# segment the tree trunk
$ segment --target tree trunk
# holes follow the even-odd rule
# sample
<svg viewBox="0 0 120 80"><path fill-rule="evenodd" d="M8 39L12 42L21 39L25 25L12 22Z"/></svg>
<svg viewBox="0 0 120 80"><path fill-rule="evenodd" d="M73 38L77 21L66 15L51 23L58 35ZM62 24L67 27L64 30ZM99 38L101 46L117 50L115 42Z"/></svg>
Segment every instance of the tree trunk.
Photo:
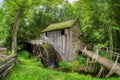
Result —
<svg viewBox="0 0 120 80"><path fill-rule="evenodd" d="M95 54L94 53L94 52L87 50L80 49L83 53L84 55L89 57L92 58L96 56L95 60L100 64L104 66L108 69L111 70L113 68L113 71L115 73L118 75L120 75L120 64L118 62L114 68L113 67L114 65L116 63L108 59Z"/></svg>
<svg viewBox="0 0 120 80"><path fill-rule="evenodd" d="M12 35L12 54L16 54L17 56L17 38L18 26L18 21L22 13L23 9L23 5L21 5L18 10L18 12L16 16L15 21L13 26Z"/></svg>

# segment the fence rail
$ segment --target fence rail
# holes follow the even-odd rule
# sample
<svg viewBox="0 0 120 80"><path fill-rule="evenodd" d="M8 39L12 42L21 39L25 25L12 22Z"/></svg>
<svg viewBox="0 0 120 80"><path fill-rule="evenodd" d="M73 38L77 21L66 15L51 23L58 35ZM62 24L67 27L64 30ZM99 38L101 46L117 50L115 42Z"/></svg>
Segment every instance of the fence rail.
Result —
<svg viewBox="0 0 120 80"><path fill-rule="evenodd" d="M16 55L12 55L10 56L9 56L3 60L1 61L0 62L0 80L3 80L1 79L5 78L6 75L7 77L7 75L13 67L16 61Z"/></svg>

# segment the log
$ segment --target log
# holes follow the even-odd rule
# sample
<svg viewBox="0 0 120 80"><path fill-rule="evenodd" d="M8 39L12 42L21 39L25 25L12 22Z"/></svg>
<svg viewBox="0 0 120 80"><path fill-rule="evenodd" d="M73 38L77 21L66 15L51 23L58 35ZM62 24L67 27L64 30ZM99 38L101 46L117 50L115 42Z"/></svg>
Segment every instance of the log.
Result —
<svg viewBox="0 0 120 80"><path fill-rule="evenodd" d="M0 47L0 51L7 51L7 48L4 48Z"/></svg>
<svg viewBox="0 0 120 80"><path fill-rule="evenodd" d="M7 48L1 48L0 46L0 54L7 54Z"/></svg>
<svg viewBox="0 0 120 80"><path fill-rule="evenodd" d="M13 64L7 68L1 75L0 73L0 80L4 79L6 75L7 77L8 74L14 66L16 64Z"/></svg>
<svg viewBox="0 0 120 80"><path fill-rule="evenodd" d="M0 66L1 66L11 59L16 57L16 55L12 55L8 57L7 58L0 62Z"/></svg>
<svg viewBox="0 0 120 80"><path fill-rule="evenodd" d="M14 58L12 59L8 62L9 63L4 64L1 66L0 67L0 72L4 71L4 70L13 64L14 64L16 59Z"/></svg>
<svg viewBox="0 0 120 80"><path fill-rule="evenodd" d="M86 56L91 57L89 58L94 58L96 56L95 60L100 64L107 68L107 69L111 70L113 67L115 63L114 61L113 63L113 61L99 55L94 54L94 52L90 51L89 50L80 48L79 50L83 52L82 53ZM117 63L113 70L113 72L117 74L118 75L120 75L120 64L118 63Z"/></svg>
<svg viewBox="0 0 120 80"><path fill-rule="evenodd" d="M8 57L7 58L0 62L0 80L1 80L7 75L14 65L16 60L16 55L12 55Z"/></svg>
<svg viewBox="0 0 120 80"><path fill-rule="evenodd" d="M96 77L99 78L101 76L104 69L104 67L102 65Z"/></svg>

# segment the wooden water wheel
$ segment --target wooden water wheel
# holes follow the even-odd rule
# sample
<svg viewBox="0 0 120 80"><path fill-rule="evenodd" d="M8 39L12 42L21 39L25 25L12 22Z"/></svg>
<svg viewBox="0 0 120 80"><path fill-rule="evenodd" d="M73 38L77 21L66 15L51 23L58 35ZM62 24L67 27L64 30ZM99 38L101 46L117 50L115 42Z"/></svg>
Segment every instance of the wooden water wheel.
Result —
<svg viewBox="0 0 120 80"><path fill-rule="evenodd" d="M41 61L45 67L53 68L54 67L57 65L57 60L58 62L56 55L56 51L50 46L47 48L44 47L40 45L35 45L33 51L34 55L38 58L37 59L41 60Z"/></svg>

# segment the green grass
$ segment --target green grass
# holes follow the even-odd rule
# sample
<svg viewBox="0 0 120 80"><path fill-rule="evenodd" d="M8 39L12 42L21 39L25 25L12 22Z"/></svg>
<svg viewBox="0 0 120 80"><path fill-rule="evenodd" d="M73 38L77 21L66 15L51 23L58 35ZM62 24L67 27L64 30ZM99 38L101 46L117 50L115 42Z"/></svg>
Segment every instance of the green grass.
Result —
<svg viewBox="0 0 120 80"><path fill-rule="evenodd" d="M67 73L59 71L53 70L54 69L43 68L43 66L40 62L35 59L29 59L26 57L24 57L26 52L22 52L24 53L24 56L19 56L19 64L16 64L14 68L13 69L10 74L5 80L120 80L120 76L119 78L108 78L100 79L94 78L89 75L87 75L79 74L75 72Z"/></svg>

